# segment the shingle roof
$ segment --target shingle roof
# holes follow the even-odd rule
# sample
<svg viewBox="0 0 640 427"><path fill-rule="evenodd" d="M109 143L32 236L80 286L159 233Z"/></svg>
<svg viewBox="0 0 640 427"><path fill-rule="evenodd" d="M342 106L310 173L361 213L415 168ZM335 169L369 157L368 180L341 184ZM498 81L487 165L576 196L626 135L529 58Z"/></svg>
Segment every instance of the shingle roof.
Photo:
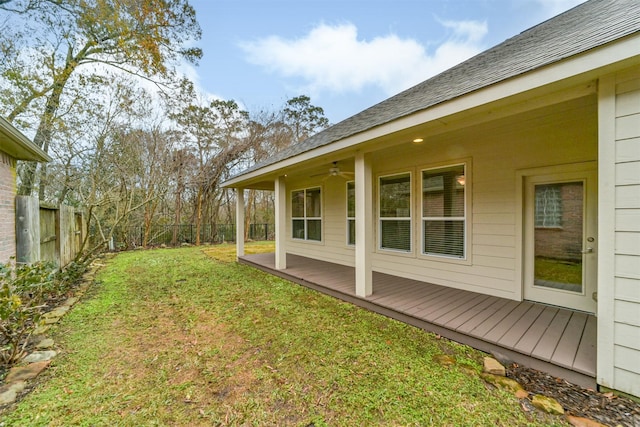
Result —
<svg viewBox="0 0 640 427"><path fill-rule="evenodd" d="M265 161L241 172L236 177L345 138L491 85L579 54L640 31L640 0L590 0L566 12L529 29L484 52L425 81L332 126L297 144L291 146Z"/></svg>

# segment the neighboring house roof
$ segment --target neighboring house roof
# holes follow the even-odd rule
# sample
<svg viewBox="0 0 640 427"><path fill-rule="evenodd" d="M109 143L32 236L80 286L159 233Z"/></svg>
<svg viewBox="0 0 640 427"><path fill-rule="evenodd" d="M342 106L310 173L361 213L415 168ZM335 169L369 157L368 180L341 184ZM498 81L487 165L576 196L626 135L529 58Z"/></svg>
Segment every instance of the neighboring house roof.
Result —
<svg viewBox="0 0 640 427"><path fill-rule="evenodd" d="M371 107L313 136L278 153L267 160L243 171L230 179L233 179L300 154L390 122L436 105L503 81L560 61L636 33L640 32L640 0L591 0L527 30L484 52L417 85Z"/></svg>
<svg viewBox="0 0 640 427"><path fill-rule="evenodd" d="M13 126L5 119L0 116L0 151L4 152L18 160L23 160L43 162L48 162L52 160L50 156L44 152Z"/></svg>

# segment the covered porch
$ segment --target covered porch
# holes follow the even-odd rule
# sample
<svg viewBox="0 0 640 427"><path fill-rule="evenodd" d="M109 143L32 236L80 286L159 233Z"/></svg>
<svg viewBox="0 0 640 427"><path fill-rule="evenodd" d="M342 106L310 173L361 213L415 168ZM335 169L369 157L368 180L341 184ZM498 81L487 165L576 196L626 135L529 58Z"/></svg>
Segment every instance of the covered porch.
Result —
<svg viewBox="0 0 640 427"><path fill-rule="evenodd" d="M378 313L487 352L496 352L519 364L546 372L585 387L596 387L596 335L597 325L596 316L562 308L524 301L520 302L488 295L436 285L373 271L373 292L365 297L356 296L355 268L286 253L286 269L277 269L275 253L243 255L239 261L270 273Z"/></svg>

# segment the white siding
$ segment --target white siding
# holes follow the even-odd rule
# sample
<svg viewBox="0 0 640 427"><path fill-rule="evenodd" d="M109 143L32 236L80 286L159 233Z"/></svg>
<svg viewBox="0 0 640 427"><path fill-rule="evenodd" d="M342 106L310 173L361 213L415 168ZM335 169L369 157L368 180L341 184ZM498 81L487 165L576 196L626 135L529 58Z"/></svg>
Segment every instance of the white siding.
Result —
<svg viewBox="0 0 640 427"><path fill-rule="evenodd" d="M415 146L408 143L372 153L372 166L376 188L378 175L408 171L412 172L414 199L413 213L413 254L401 254L377 249L372 256L373 270L395 275L517 300L521 299L522 283L517 264L517 253L522 249L516 230L517 222L517 197L516 170L597 160L597 104L595 96L587 96L543 109L536 110L427 139L424 145ZM421 256L420 184L419 179L421 169L452 163L468 163L468 190L471 196L468 206L469 243L467 261ZM315 178L287 179L287 195L289 199L291 190L322 185L323 199L323 242L317 243L290 239L290 204L288 208L287 252L350 266L354 266L354 249L346 244L346 180L338 178L324 179L320 176ZM377 197L374 196L370 210L377 228Z"/></svg>
<svg viewBox="0 0 640 427"><path fill-rule="evenodd" d="M542 110L538 110L498 120L482 125L427 139L422 146L407 145L374 153L374 175L411 170L414 177L414 252L410 254L396 254L378 249L373 256L373 270L390 274L517 300L521 298L522 280L518 273L517 256L521 246L517 231L517 189L516 172L521 169L593 161L597 159L596 97L585 97ZM468 259L464 261L430 258L421 255L419 179L421 168L468 160L470 168L469 186L472 196L468 207L470 226ZM377 212L374 205L371 212Z"/></svg>
<svg viewBox="0 0 640 427"><path fill-rule="evenodd" d="M307 178L287 181L287 252L289 253L349 266L355 266L354 253L354 246L347 246L346 233L346 180L340 177L333 177L323 180L322 176ZM291 226L291 191L305 188L321 186L322 192L322 242L315 242L292 239Z"/></svg>
<svg viewBox="0 0 640 427"><path fill-rule="evenodd" d="M607 260L602 256L600 267L606 274L599 275L599 294L603 298L599 320L599 333L601 338L598 345L598 379L601 384L635 395L640 396L640 300L640 77L640 72L637 68L605 79L604 90L612 93L601 96L603 106L600 127L609 127L613 121L613 129L609 138L603 132L600 150L612 144L615 148L615 156L601 155L601 173L610 177L614 194L613 207L601 206L601 220L602 228L614 233L612 253L608 259L613 265L606 265ZM606 107L608 96L614 99L614 108ZM610 238L604 234L601 238Z"/></svg>

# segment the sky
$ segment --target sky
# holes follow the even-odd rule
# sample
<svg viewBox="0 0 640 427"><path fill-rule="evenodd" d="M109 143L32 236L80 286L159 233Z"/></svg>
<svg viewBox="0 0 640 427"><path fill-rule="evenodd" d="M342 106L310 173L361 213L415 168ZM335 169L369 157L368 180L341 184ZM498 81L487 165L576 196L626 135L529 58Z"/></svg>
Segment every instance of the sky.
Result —
<svg viewBox="0 0 640 427"><path fill-rule="evenodd" d="M205 54L197 67L183 65L180 70L194 81L205 96L235 101L249 112L280 110L287 100L300 95L310 96L312 104L323 108L326 117L334 124L435 75L550 18L575 6L585 0L190 0L202 29L202 39L197 43Z"/></svg>

